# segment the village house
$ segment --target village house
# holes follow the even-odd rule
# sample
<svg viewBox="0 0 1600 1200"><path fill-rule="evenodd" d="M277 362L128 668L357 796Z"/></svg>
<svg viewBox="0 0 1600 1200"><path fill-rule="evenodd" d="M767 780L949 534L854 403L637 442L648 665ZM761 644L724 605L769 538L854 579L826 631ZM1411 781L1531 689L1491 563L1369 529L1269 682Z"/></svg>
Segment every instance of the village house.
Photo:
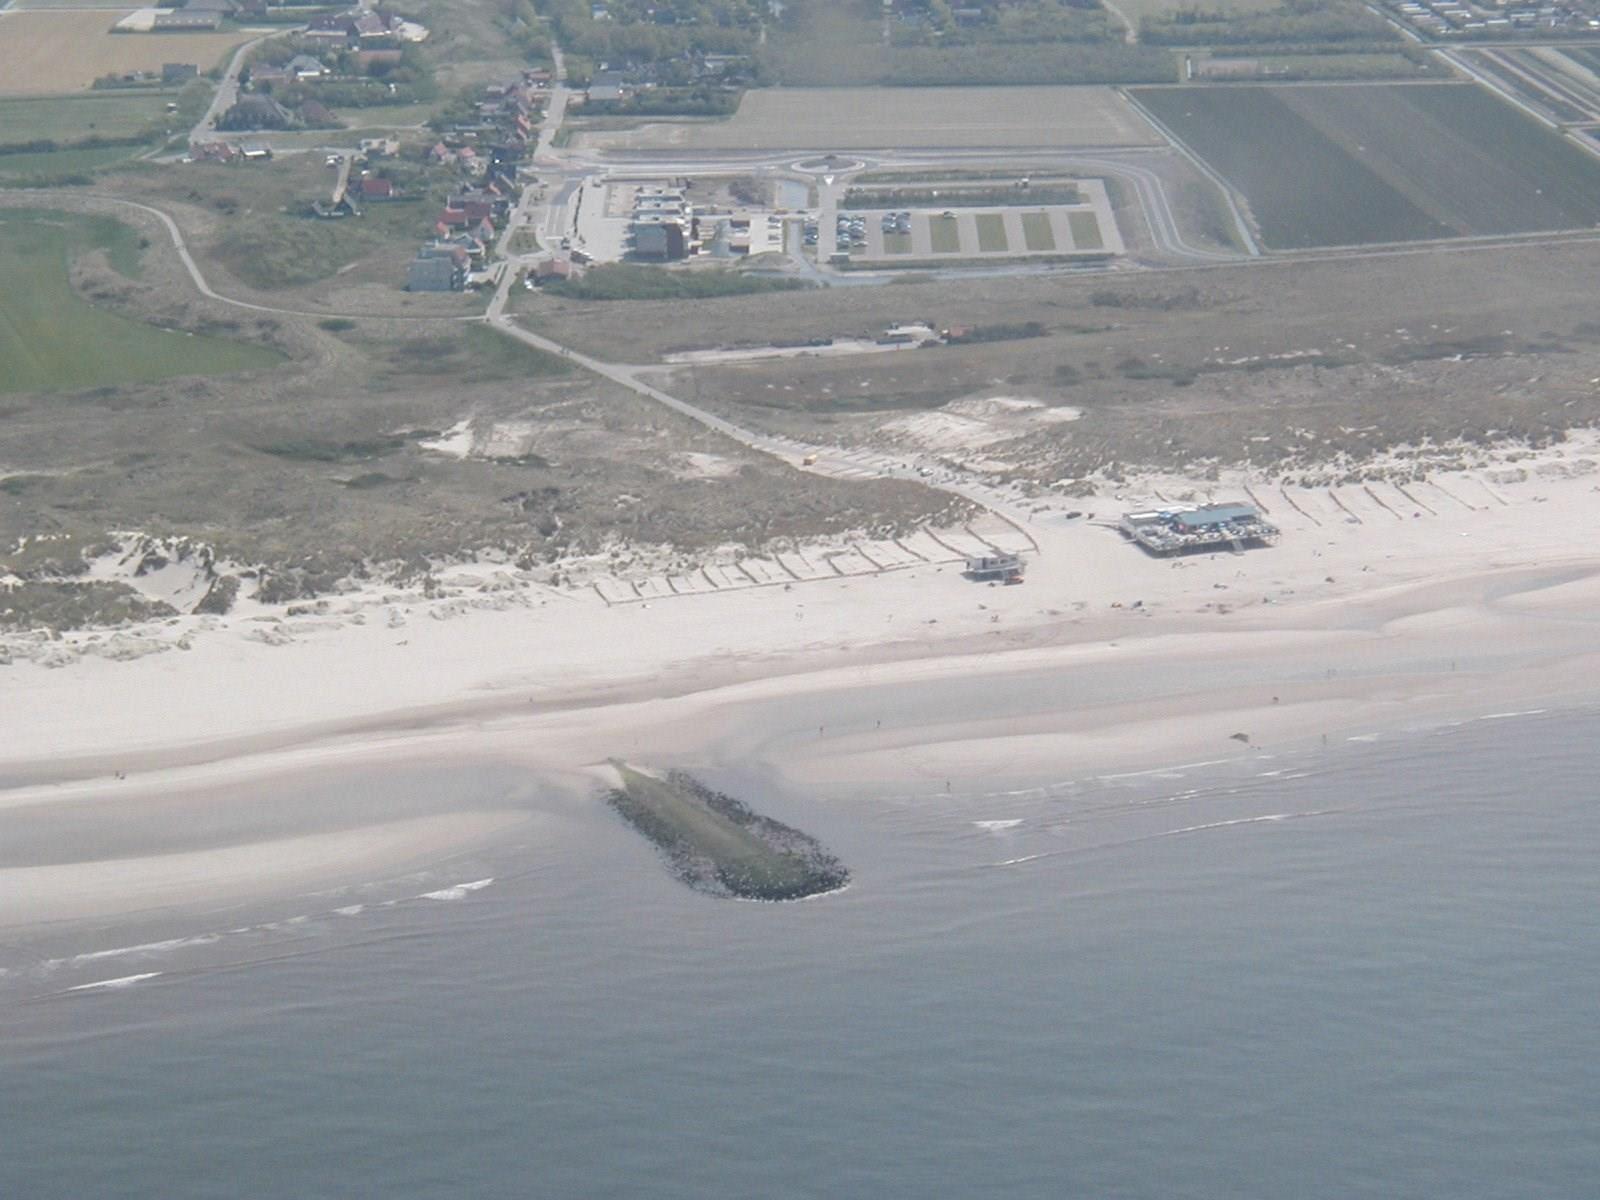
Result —
<svg viewBox="0 0 1600 1200"><path fill-rule="evenodd" d="M406 289L415 292L440 292L459 291L463 289L469 267L468 255L463 248L446 246L423 246L408 267Z"/></svg>
<svg viewBox="0 0 1600 1200"><path fill-rule="evenodd" d="M276 85L289 83L292 77L285 67L266 65L264 64L250 68L248 83L252 89L270 89Z"/></svg>
<svg viewBox="0 0 1600 1200"><path fill-rule="evenodd" d="M564 281L576 276L579 272L567 258L550 258L537 264L532 274L535 284Z"/></svg>
<svg viewBox="0 0 1600 1200"><path fill-rule="evenodd" d="M330 70L318 59L306 54L298 54L289 60L284 69L293 78L298 81L312 81L321 80L329 76Z"/></svg>

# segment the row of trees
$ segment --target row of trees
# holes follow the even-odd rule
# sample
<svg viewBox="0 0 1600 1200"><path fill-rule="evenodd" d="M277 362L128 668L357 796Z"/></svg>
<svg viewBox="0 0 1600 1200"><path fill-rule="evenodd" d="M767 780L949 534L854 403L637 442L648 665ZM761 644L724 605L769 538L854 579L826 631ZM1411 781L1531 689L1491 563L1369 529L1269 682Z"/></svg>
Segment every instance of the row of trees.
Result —
<svg viewBox="0 0 1600 1200"><path fill-rule="evenodd" d="M687 116L727 116L736 112L742 95L741 90L700 86L687 88L659 87L639 92L621 101L587 101L582 110L584 116L649 116L664 115Z"/></svg>
<svg viewBox="0 0 1600 1200"><path fill-rule="evenodd" d="M897 46L974 45L987 43L1088 42L1122 39L1122 28L1093 0L1024 0L1020 3L984 6L976 17L955 18L954 7L946 0L930 0L924 8L916 11L914 21L895 20L891 28L892 41Z"/></svg>
<svg viewBox="0 0 1600 1200"><path fill-rule="evenodd" d="M1379 17L1350 0L1293 0L1275 10L1253 13L1223 13L1183 8L1166 17L1147 17L1141 22L1140 41L1151 45L1228 46L1256 46L1266 44L1321 43L1395 43L1401 35Z"/></svg>
<svg viewBox="0 0 1600 1200"><path fill-rule="evenodd" d="M683 3L683 13L666 22L657 18L641 19L626 8L608 9L609 19L594 20L589 0L544 0L543 11L558 41L570 54L592 62L654 64L706 54L750 55L758 45L761 24L757 7L739 0L717 5Z"/></svg>

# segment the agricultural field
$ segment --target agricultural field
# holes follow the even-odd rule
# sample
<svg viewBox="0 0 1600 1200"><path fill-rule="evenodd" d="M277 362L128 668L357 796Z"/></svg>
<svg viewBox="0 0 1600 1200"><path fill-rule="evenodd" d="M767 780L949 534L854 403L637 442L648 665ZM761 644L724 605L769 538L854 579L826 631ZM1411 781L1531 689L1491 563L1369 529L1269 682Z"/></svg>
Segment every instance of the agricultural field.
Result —
<svg viewBox="0 0 1600 1200"><path fill-rule="evenodd" d="M1586 123L1600 121L1600 59L1593 49L1585 47L1563 48L1525 48L1462 51L1460 57L1474 69L1491 78L1498 87L1560 123Z"/></svg>
<svg viewBox="0 0 1600 1200"><path fill-rule="evenodd" d="M737 113L727 120L649 124L634 130L598 130L578 134L581 147L598 149L839 150L879 148L1092 147L1158 144L1159 138L1113 89L1102 87L1037 87L768 89L747 91Z"/></svg>
<svg viewBox="0 0 1600 1200"><path fill-rule="evenodd" d="M1244 196L1263 242L1274 250L1582 228L1600 224L1600 161L1474 84L1253 87L1134 89L1131 95Z"/></svg>
<svg viewBox="0 0 1600 1200"><path fill-rule="evenodd" d="M210 33L112 34L109 29L124 12L100 10L0 12L0 95L59 95L87 90L96 78L111 73L142 70L159 72L165 62L192 62L205 72L220 63L230 50L252 36L244 31Z"/></svg>
<svg viewBox="0 0 1600 1200"><path fill-rule="evenodd" d="M68 217L34 210L0 208L0 392L75 390L188 375L210 375L264 368L281 361L281 355L267 348L155 326L92 306L72 289L69 279L70 259L89 251L104 250L113 268L126 276L137 272L140 247L136 233L124 224L105 218Z"/></svg>

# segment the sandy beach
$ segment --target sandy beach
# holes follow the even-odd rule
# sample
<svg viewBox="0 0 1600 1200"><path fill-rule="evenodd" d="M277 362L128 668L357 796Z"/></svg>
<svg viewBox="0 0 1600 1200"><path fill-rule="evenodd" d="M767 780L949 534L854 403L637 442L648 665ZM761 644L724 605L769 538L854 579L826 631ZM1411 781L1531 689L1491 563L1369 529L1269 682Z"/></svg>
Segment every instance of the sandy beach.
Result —
<svg viewBox="0 0 1600 1200"><path fill-rule="evenodd" d="M1256 756L1506 712L1583 702L1600 696L1599 454L1592 439L1574 438L1560 448L1413 483L1254 490L1284 534L1276 548L1166 560L1147 557L1108 526L1115 513L1176 494L1184 481L1148 480L1072 504L1086 516L1066 517L1066 503L1015 511L1039 546L1024 587L974 585L950 565L616 605L587 590L558 594L464 567L434 598L392 590L340 597L322 613L177 619L148 630L67 638L51 662L17 656L0 673L0 804L16 822L108 804L125 813L180 796L218 821L275 780L369 765L508 762L570 795L582 796L609 755L666 765L756 762L798 788L971 788ZM232 842L165 854L158 836L133 859L107 860L64 819L52 854L18 850L0 862L0 925L112 916L202 896L226 878L231 894L268 893L317 880L395 870L501 834L519 816L461 800L430 814L387 814L370 803L347 828L312 828L297 808L241 826ZM115 637L159 644L124 660L94 650ZM1225 479L1201 486L1226 499L1245 485Z"/></svg>

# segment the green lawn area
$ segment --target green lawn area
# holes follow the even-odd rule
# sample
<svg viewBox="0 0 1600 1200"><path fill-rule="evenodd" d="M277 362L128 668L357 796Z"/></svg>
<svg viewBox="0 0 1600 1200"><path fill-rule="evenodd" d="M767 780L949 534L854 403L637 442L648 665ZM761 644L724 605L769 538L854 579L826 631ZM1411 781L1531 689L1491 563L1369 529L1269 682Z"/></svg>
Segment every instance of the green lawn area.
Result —
<svg viewBox="0 0 1600 1200"><path fill-rule="evenodd" d="M1029 252L1047 252L1057 249L1053 230L1047 213L1042 212L1028 212L1021 214L1021 218L1026 248Z"/></svg>
<svg viewBox="0 0 1600 1200"><path fill-rule="evenodd" d="M141 134L166 124L166 103L178 101L178 90L145 91L128 89L69 96L0 99L0 144L14 144L46 139L67 143L91 137L123 137ZM175 114L171 120L175 128L180 124Z"/></svg>
<svg viewBox="0 0 1600 1200"><path fill-rule="evenodd" d="M385 126L413 126L425 124L440 106L432 103L410 104L338 108L336 113L348 126L370 128Z"/></svg>
<svg viewBox="0 0 1600 1200"><path fill-rule="evenodd" d="M1095 250L1102 249L1104 245L1097 217L1093 212L1071 212L1067 214L1075 250Z"/></svg>
<svg viewBox="0 0 1600 1200"><path fill-rule="evenodd" d="M142 152L146 148L139 146L123 146L65 150L52 152L0 155L0 183L40 177L54 178L65 175L85 174L112 164L124 161Z"/></svg>
<svg viewBox="0 0 1600 1200"><path fill-rule="evenodd" d="M910 233L891 232L883 234L884 253L893 255L908 254L912 252L912 242Z"/></svg>
<svg viewBox="0 0 1600 1200"><path fill-rule="evenodd" d="M222 339L167 330L91 306L71 289L67 267L72 257L94 249L105 249L113 267L130 278L138 275L139 237L133 229L110 218L71 216L27 209L0 209L0 392L72 390L196 374L216 374L268 367L282 360L275 350Z"/></svg>
<svg viewBox="0 0 1600 1200"><path fill-rule="evenodd" d="M961 249L958 221L955 217L934 216L928 219L933 253L958 253Z"/></svg>
<svg viewBox="0 0 1600 1200"><path fill-rule="evenodd" d="M975 216L979 250L984 253L1004 252L1010 248L1002 214L986 213Z"/></svg>

